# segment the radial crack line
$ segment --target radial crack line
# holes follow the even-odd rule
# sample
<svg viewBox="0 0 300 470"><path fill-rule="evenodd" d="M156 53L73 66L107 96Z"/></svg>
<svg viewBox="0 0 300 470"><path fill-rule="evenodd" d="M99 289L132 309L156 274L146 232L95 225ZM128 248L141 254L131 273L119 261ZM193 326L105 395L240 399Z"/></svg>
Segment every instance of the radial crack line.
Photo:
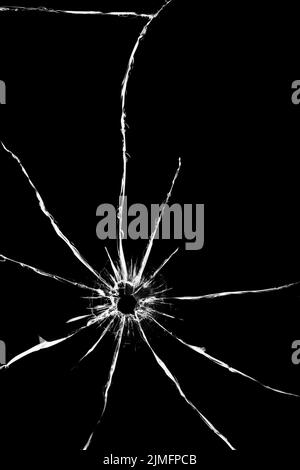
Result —
<svg viewBox="0 0 300 470"><path fill-rule="evenodd" d="M300 398L300 396L296 394L288 392L283 391L269 386L261 382L257 379L244 373L241 371L230 366L226 363L214 357L207 353L206 354L205 348L200 347L192 345L186 342L167 329L162 325L154 318L152 316L152 320L163 330L172 337L185 346L197 353L205 357L217 365L227 369L230 372L235 373L256 383L262 387L269 390L285 395Z"/></svg>
<svg viewBox="0 0 300 470"><path fill-rule="evenodd" d="M0 254L0 261L13 263L21 267L32 271L42 276L50 278L58 281L64 283L68 284L84 289L96 292L99 294L99 289L96 289L74 281L72 281L57 275L51 274L40 269L27 264L8 257L2 254Z"/></svg>
<svg viewBox="0 0 300 470"><path fill-rule="evenodd" d="M113 261L107 248L105 247L106 252L107 254L112 268L116 279L117 281L120 280L120 274L117 269Z"/></svg>
<svg viewBox="0 0 300 470"><path fill-rule="evenodd" d="M199 296L183 296L169 297L165 297L165 299L170 300L194 300L211 299L228 296L234 295L253 294L266 293L279 291L287 289L296 286L300 284L299 280L298 282L291 283L271 288L252 290L231 291L208 294Z"/></svg>
<svg viewBox="0 0 300 470"><path fill-rule="evenodd" d="M137 317L137 321L140 331L145 342L151 351L155 359L158 364L162 369L170 380L174 383L177 389L181 396L185 401L200 417L207 426L221 439L226 443L231 450L236 450L224 435L219 432L216 428L199 410L186 396L183 391L178 381L160 357L156 354L154 350L150 344Z"/></svg>
<svg viewBox="0 0 300 470"><path fill-rule="evenodd" d="M136 279L137 284L140 282L150 255L155 237L165 210L166 205L167 205L172 194L173 188L179 173L181 166L181 159L179 158L177 171L176 172L174 177L172 181L170 189L160 211L160 213L157 219L148 244L144 257L143 257L139 271L137 275L137 281Z"/></svg>
<svg viewBox="0 0 300 470"><path fill-rule="evenodd" d="M101 334L99 338L95 343L86 353L79 361L78 363L79 363L93 352L99 344L109 330L112 324L115 320L114 317L108 324L105 328Z"/></svg>
<svg viewBox="0 0 300 470"><path fill-rule="evenodd" d="M115 372L118 358L122 341L124 331L125 321L125 317L123 317L121 321L120 328L118 334L118 338L116 347L114 353L110 370L108 379L104 389L104 404L102 412L100 417L97 423L95 428L91 434L88 440L82 450L87 450L93 438L96 428L99 424L105 412L107 405L108 399L108 395L112 384L112 380Z"/></svg>
<svg viewBox="0 0 300 470"><path fill-rule="evenodd" d="M41 196L36 187L30 178L25 168L18 157L4 145L5 144L1 141L2 146L5 151L17 162L21 169L23 173L26 177L28 182L34 191L39 204L41 210L48 219L49 219L52 226L56 233L67 245L71 250L77 259L99 279L99 275L89 264L82 256L74 245L62 232L58 226L54 218L47 209Z"/></svg>
<svg viewBox="0 0 300 470"><path fill-rule="evenodd" d="M72 318L65 322L67 323L71 323L81 320L81 319L93 317L93 315L91 314L86 314L88 315L83 315L75 317Z"/></svg>
<svg viewBox="0 0 300 470"><path fill-rule="evenodd" d="M118 220L118 250L121 268L124 280L127 280L128 275L125 257L123 247L123 217L125 200L127 173L127 161L128 157L127 144L127 135L126 131L127 127L126 116L127 118L126 109L126 102L128 83L134 64L136 53L152 22L160 15L165 8L172 0L168 0L155 14L151 16L149 20L143 28L132 50L128 63L126 72L122 83L121 92L121 125L122 145L123 167L123 171L119 201Z"/></svg>
<svg viewBox="0 0 300 470"><path fill-rule="evenodd" d="M148 286L150 283L164 267L177 252L178 252L179 248L178 248L172 252L170 256L164 260L161 264L152 275L141 284L139 288L135 291L136 293L140 291L139 290L146 286Z"/></svg>
<svg viewBox="0 0 300 470"><path fill-rule="evenodd" d="M157 276L157 275L164 267L177 252L178 252L179 248L178 248L172 252L170 256L158 267L156 271L152 274L147 282L151 281L151 280Z"/></svg>
<svg viewBox="0 0 300 470"><path fill-rule="evenodd" d="M173 319L178 320L177 318L171 315L161 312L156 309L151 309L152 313L166 317Z"/></svg>
<svg viewBox="0 0 300 470"><path fill-rule="evenodd" d="M127 268L124 252L123 245L123 216L125 201L126 180L127 176L127 158L125 155L125 160L123 156L123 172L121 184L121 190L119 199L118 220L118 252L121 270L123 279L126 281L128 277L128 273Z"/></svg>
<svg viewBox="0 0 300 470"><path fill-rule="evenodd" d="M73 337L83 330L89 327L89 325L85 325L70 335L67 336L56 340L50 341L44 341L19 354L12 359L7 363L5 367L9 367L14 363L25 357L43 349L48 349Z"/></svg>
<svg viewBox="0 0 300 470"><path fill-rule="evenodd" d="M9 11L16 12L29 11L45 13L72 14L70 15L93 15L106 16L129 17L152 18L153 14L140 13L131 11L127 12L127 11L106 12L95 10L67 10L55 9L43 7L33 7L11 6L4 6L0 8L0 12L11 12Z"/></svg>

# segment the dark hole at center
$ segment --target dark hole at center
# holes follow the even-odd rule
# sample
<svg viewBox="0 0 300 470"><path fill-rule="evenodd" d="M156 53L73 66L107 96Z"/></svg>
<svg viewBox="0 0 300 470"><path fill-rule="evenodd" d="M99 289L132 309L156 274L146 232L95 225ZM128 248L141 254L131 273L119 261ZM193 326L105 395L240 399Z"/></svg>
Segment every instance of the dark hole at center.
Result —
<svg viewBox="0 0 300 470"><path fill-rule="evenodd" d="M118 310L125 315L127 315L134 314L134 310L137 304L137 301L133 295L129 295L125 294L121 295L118 301Z"/></svg>

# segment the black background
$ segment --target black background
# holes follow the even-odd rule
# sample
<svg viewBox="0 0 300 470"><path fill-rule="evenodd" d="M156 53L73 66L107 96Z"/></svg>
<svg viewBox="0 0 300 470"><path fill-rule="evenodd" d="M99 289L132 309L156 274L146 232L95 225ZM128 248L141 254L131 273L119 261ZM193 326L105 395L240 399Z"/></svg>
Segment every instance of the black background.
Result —
<svg viewBox="0 0 300 470"><path fill-rule="evenodd" d="M205 203L205 245L199 252L185 251L184 242L180 242L180 251L163 272L165 281L176 295L199 295L210 292L267 288L299 280L298 167L298 130L300 110L291 101L297 34L290 12L265 11L255 6L192 10L178 0L173 2L152 25L137 54L128 89L128 140L129 150L127 202L158 203L164 199L177 166L178 156L182 157L182 169L172 196L173 203ZM7 84L7 105L0 108L0 137L21 159L60 226L96 270L108 265L104 245L116 256L114 241L102 242L96 238L96 207L103 202L117 204L122 172L120 124L120 86L133 45L146 20L134 18L87 17L25 12L0 14L1 59L0 78ZM90 435L102 407L101 390L106 378L112 351L111 337L79 368L69 372L82 352L89 348L98 332L94 332L25 361L10 370L2 370L3 408L3 448L9 445L33 451L40 445L53 454L63 449L74 455ZM180 397L176 389L159 368L137 334L124 342L105 414L89 452L93 455L134 455L155 452L186 453L227 452L229 448L210 431ZM164 324L192 344L206 347L210 354L274 387L299 393L298 367L291 362L292 342L298 338L299 291L297 287L281 293L250 295L174 305L173 312L185 321L169 320ZM149 339L179 380L187 395L237 449L255 452L294 449L298 443L295 428L299 418L299 399L274 394L193 354L154 328L148 330ZM64 321L83 312L88 304L82 292L1 262L1 305L0 338L7 342L8 358L37 343L39 335L50 341L69 333ZM1 178L1 253L71 279L91 284L95 280L54 233L37 206L34 195L15 163L1 150L0 170ZM178 246L178 242L162 240L155 242L150 267L154 268ZM144 251L144 242L136 241L125 244L127 256L137 257ZM156 11L157 5L148 3L145 12ZM109 9L119 9L116 2Z"/></svg>

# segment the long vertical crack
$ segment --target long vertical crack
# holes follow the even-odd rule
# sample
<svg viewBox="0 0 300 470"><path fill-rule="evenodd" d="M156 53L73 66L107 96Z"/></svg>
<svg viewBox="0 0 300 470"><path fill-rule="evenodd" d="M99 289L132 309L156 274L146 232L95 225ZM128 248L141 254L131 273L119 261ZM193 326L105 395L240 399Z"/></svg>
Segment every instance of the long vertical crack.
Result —
<svg viewBox="0 0 300 470"><path fill-rule="evenodd" d="M94 436L95 431L98 425L99 425L104 414L107 406L109 392L111 387L113 378L115 371L120 350L123 336L125 323L126 320L124 316L121 321L120 327L118 333L117 345L116 345L113 357L108 379L104 389L104 404L102 412L94 430L90 435L86 443L83 448L83 450L87 450L89 447Z"/></svg>
<svg viewBox="0 0 300 470"><path fill-rule="evenodd" d="M122 272L124 279L127 279L128 273L124 254L123 243L123 217L126 191L127 171L128 152L127 147L127 136L126 105L127 91L129 79L134 66L135 56L143 39L147 33L151 24L163 11L172 0L168 0L164 4L155 14L151 16L149 20L143 28L132 50L127 67L127 69L123 81L121 91L121 124L122 146L123 168L123 174L121 184L121 188L119 200L118 223L119 224L118 231L118 251Z"/></svg>

